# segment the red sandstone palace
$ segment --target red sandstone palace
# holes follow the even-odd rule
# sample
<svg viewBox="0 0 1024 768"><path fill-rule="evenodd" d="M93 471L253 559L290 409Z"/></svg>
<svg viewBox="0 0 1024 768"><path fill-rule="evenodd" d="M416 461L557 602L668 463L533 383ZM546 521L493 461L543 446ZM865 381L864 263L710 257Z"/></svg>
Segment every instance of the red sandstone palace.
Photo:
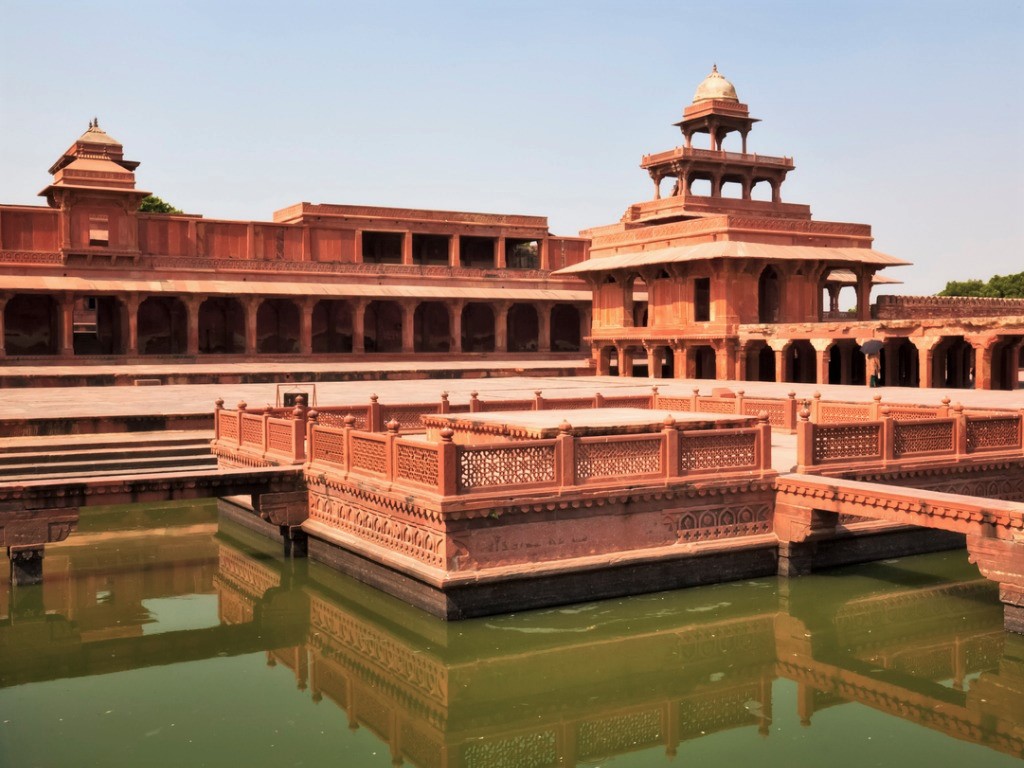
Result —
<svg viewBox="0 0 1024 768"><path fill-rule="evenodd" d="M136 162L124 159L122 145L93 123L51 167L52 181L42 192L49 206L0 206L0 355L11 361L218 361L268 359L355 359L364 356L492 353L576 357L589 341L598 374L862 384L876 364L881 385L1016 388L1024 340L1024 301L882 296L871 304L872 285L898 282L879 272L905 262L873 249L869 225L815 221L808 206L784 202L780 191L793 159L748 152L747 139L755 121L731 84L715 69L701 84L679 123L685 145L641 159L654 184L653 199L630 206L618 224L585 230L581 238L551 236L544 217L300 203L276 212L272 222L208 220L196 215L143 214L136 209L146 193L135 188ZM882 345L877 358L866 358L861 346L872 339ZM852 290L855 309L843 312L839 301ZM723 148L731 135L739 134L740 152ZM693 146L696 134L708 134L708 149Z"/></svg>

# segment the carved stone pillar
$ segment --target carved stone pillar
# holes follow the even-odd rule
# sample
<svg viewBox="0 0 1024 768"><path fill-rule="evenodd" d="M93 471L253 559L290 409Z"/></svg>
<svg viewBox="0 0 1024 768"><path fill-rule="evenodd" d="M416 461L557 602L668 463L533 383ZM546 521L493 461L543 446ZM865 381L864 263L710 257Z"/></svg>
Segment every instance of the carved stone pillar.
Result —
<svg viewBox="0 0 1024 768"><path fill-rule="evenodd" d="M508 352L508 340L507 325L508 313L511 305L510 302L497 302L493 305L494 313L495 337L495 352Z"/></svg>
<svg viewBox="0 0 1024 768"><path fill-rule="evenodd" d="M200 323L199 319L201 306L206 297L193 295L185 298L184 303L186 307L187 315L187 325L186 329L187 343L186 350L188 355L195 356L199 354L199 337Z"/></svg>
<svg viewBox="0 0 1024 768"><path fill-rule="evenodd" d="M538 247L539 251L538 256L538 265L541 270L550 270L550 251L549 240L547 237L543 237L538 240Z"/></svg>
<svg viewBox="0 0 1024 768"><path fill-rule="evenodd" d="M450 267L455 268L460 267L460 236L457 234L452 234L449 239L448 256L448 263Z"/></svg>
<svg viewBox="0 0 1024 768"><path fill-rule="evenodd" d="M353 345L352 350L354 354L363 354L365 351L365 314L368 302L364 299L354 299L351 301L352 313Z"/></svg>
<svg viewBox="0 0 1024 768"><path fill-rule="evenodd" d="M816 354L816 382L820 385L829 383L830 348L833 343L833 339L812 339L811 342Z"/></svg>
<svg viewBox="0 0 1024 768"><path fill-rule="evenodd" d="M934 386L933 382L934 368L934 357L933 353L935 348L941 341L941 337L920 337L911 339L918 351L919 359L918 371L919 373L919 388L929 388Z"/></svg>
<svg viewBox="0 0 1024 768"><path fill-rule="evenodd" d="M887 338L884 343L885 362L884 381L884 386L889 387L898 386L899 378L899 366L897 346L900 339L896 338Z"/></svg>
<svg viewBox="0 0 1024 768"><path fill-rule="evenodd" d="M648 378L660 378L660 351L661 347L653 344L644 344L647 362Z"/></svg>
<svg viewBox="0 0 1024 768"><path fill-rule="evenodd" d="M685 342L678 341L673 345L674 353L674 378L679 379L685 379L689 377L689 348Z"/></svg>
<svg viewBox="0 0 1024 768"><path fill-rule="evenodd" d="M618 360L618 373L620 377L633 377L633 365L632 348L627 346L616 345Z"/></svg>
<svg viewBox="0 0 1024 768"><path fill-rule="evenodd" d="M965 338L974 350L974 368L973 385L975 389L991 390L993 386L992 376L993 364L993 350L997 338L993 335Z"/></svg>
<svg viewBox="0 0 1024 768"><path fill-rule="evenodd" d="M738 347L736 357L736 380L741 381L746 381L748 376L747 363L747 358L749 351L750 341L740 341Z"/></svg>
<svg viewBox="0 0 1024 768"><path fill-rule="evenodd" d="M138 355L138 312L142 301L140 295L132 293L124 297L122 303L125 316L123 346L127 357L134 357Z"/></svg>
<svg viewBox="0 0 1024 768"><path fill-rule="evenodd" d="M415 313L419 302L415 300L407 300L400 303L402 310L402 349L403 353L411 353L415 351Z"/></svg>
<svg viewBox="0 0 1024 768"><path fill-rule="evenodd" d="M729 380L733 378L733 374L735 370L735 342L729 338L722 340L714 340L713 347L715 351L715 377L719 380Z"/></svg>
<svg viewBox="0 0 1024 768"><path fill-rule="evenodd" d="M0 295L0 357L6 356L5 343L5 310L9 297L5 295Z"/></svg>
<svg viewBox="0 0 1024 768"><path fill-rule="evenodd" d="M495 268L500 269L506 268L506 240L504 236L498 236L495 240L494 262Z"/></svg>
<svg viewBox="0 0 1024 768"><path fill-rule="evenodd" d="M538 321L538 351L544 353L551 352L551 317L552 305L548 303L538 303L536 306Z"/></svg>
<svg viewBox="0 0 1024 768"><path fill-rule="evenodd" d="M786 350L791 344L791 340L779 339L773 339L768 341L768 346L773 350L775 358L775 379L777 383L782 383L786 381L785 360L785 354Z"/></svg>
<svg viewBox="0 0 1024 768"><path fill-rule="evenodd" d="M61 357L74 357L74 315L75 295L72 293L62 294L59 310L60 314L60 331L58 352Z"/></svg>
<svg viewBox="0 0 1024 768"><path fill-rule="evenodd" d="M401 263L404 265L411 265L414 263L413 254L413 236L411 231L406 231L403 235L401 258Z"/></svg>
<svg viewBox="0 0 1024 768"><path fill-rule="evenodd" d="M300 304L300 336L299 340L300 352L303 355L312 355L312 319L313 311L316 301L313 297L306 297Z"/></svg>
<svg viewBox="0 0 1024 768"><path fill-rule="evenodd" d="M857 272L857 283L856 287L857 299L857 319L862 321L871 320L871 302L872 274L864 269Z"/></svg>
<svg viewBox="0 0 1024 768"><path fill-rule="evenodd" d="M449 351L457 354L462 352L462 315L465 305L465 301L455 301L448 304L449 312L449 318L450 340Z"/></svg>
<svg viewBox="0 0 1024 768"><path fill-rule="evenodd" d="M257 319L260 297L252 296L244 300L245 319L246 323L245 344L245 355L255 355L257 352L257 334L258 330Z"/></svg>

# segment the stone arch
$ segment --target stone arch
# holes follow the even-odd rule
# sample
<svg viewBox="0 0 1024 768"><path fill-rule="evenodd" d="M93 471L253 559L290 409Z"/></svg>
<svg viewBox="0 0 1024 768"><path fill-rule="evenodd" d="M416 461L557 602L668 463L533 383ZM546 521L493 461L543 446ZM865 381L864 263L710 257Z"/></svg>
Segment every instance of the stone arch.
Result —
<svg viewBox="0 0 1024 768"><path fill-rule="evenodd" d="M366 308L364 317L365 347L365 352L379 352L386 353L402 351L403 312L401 306L397 302L381 300L370 301Z"/></svg>
<svg viewBox="0 0 1024 768"><path fill-rule="evenodd" d="M8 300L4 309L4 346L7 355L42 355L57 354L59 350L61 307L53 296L42 294L16 294Z"/></svg>
<svg viewBox="0 0 1024 768"><path fill-rule="evenodd" d="M761 272L758 282L758 323L776 323L780 322L781 304L781 282L778 271L773 265L768 265Z"/></svg>
<svg viewBox="0 0 1024 768"><path fill-rule="evenodd" d="M933 361L932 384L936 387L959 388L969 388L973 385L974 359L974 350L962 335L943 337L933 352Z"/></svg>
<svg viewBox="0 0 1024 768"><path fill-rule="evenodd" d="M784 352L784 361L785 381L796 383L816 383L816 353L810 342L805 339L798 339L792 341Z"/></svg>
<svg viewBox="0 0 1024 768"><path fill-rule="evenodd" d="M507 318L508 352L536 352L539 346L539 322L536 308L530 304L514 304L509 308Z"/></svg>
<svg viewBox="0 0 1024 768"><path fill-rule="evenodd" d="M347 353L353 351L353 314L351 304L342 300L323 299L314 305L312 315L312 352L317 354L330 353Z"/></svg>
<svg viewBox="0 0 1024 768"><path fill-rule="evenodd" d="M469 303L463 308L462 317L462 348L464 352L493 352L495 348L495 321L494 310L490 305L482 303Z"/></svg>
<svg viewBox="0 0 1024 768"><path fill-rule="evenodd" d="M231 297L209 297L199 306L199 327L198 332L199 352L205 354L240 354L246 351L246 318L245 311L240 301Z"/></svg>
<svg viewBox="0 0 1024 768"><path fill-rule="evenodd" d="M116 355L125 353L125 330L127 318L127 311L125 306L117 296L84 296L76 299L74 313L74 337L73 342L75 355Z"/></svg>
<svg viewBox="0 0 1024 768"><path fill-rule="evenodd" d="M575 352L581 350L581 316L579 310L571 304L555 304L551 309L550 332L550 349L555 352Z"/></svg>
<svg viewBox="0 0 1024 768"><path fill-rule="evenodd" d="M715 379L717 375L715 350L709 345L700 345L692 348L691 354L693 370L693 378L700 379Z"/></svg>
<svg viewBox="0 0 1024 768"><path fill-rule="evenodd" d="M991 388L999 390L1013 390L1018 388L1020 366L1015 357L1017 353L1017 345L1021 341L1020 337L1011 337L1007 339L1002 339L994 343L991 354Z"/></svg>
<svg viewBox="0 0 1024 768"><path fill-rule="evenodd" d="M749 344L746 353L746 381L776 381L776 372L775 353L764 340L756 340Z"/></svg>
<svg viewBox="0 0 1024 768"><path fill-rule="evenodd" d="M156 354L183 354L187 352L188 340L188 311L183 301L175 296L149 296L138 306L137 318L138 352L143 355Z"/></svg>
<svg viewBox="0 0 1024 768"><path fill-rule="evenodd" d="M301 333L300 328L301 321L299 308L294 301L282 298L269 298L262 301L257 310L257 349L258 353L281 354L291 354L298 353L300 349L299 338Z"/></svg>
<svg viewBox="0 0 1024 768"><path fill-rule="evenodd" d="M447 306L441 302L421 302L417 307L414 314L414 351L419 352L448 352L451 347L451 337L449 312Z"/></svg>

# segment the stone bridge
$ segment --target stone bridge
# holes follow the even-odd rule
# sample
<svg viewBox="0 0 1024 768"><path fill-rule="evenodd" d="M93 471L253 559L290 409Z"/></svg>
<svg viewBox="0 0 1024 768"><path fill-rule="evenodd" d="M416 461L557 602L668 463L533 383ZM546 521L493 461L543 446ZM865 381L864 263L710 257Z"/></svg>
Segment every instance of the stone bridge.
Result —
<svg viewBox="0 0 1024 768"><path fill-rule="evenodd" d="M782 575L797 575L811 570L819 542L841 539L844 528L855 519L866 519L916 526L965 535L970 558L985 576L1000 585L1000 598L1004 605L1004 624L1007 630L1024 633L1024 503L976 497L837 478L798 474L784 474L776 478L775 530L780 541L779 570Z"/></svg>
<svg viewBox="0 0 1024 768"><path fill-rule="evenodd" d="M271 523L288 529L290 504L300 495L305 500L301 468L285 466L212 470L127 476L96 477L80 480L53 479L0 485L0 547L6 547L11 561L11 581L16 584L37 583L42 577L42 561L45 545L64 540L77 526L80 508L84 507L249 495L253 497L255 511Z"/></svg>

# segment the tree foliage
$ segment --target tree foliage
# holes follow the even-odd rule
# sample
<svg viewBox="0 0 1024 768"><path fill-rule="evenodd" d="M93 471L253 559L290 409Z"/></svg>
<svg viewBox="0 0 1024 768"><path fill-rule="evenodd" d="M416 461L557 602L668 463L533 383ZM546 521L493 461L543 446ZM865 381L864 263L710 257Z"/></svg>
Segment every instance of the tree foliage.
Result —
<svg viewBox="0 0 1024 768"><path fill-rule="evenodd" d="M141 212L154 213L179 214L184 212L154 195L148 195L141 200L138 210Z"/></svg>
<svg viewBox="0 0 1024 768"><path fill-rule="evenodd" d="M997 274L986 282L976 279L948 282L945 288L936 295L941 296L955 296L1005 298L1024 298L1024 272L1003 276Z"/></svg>

